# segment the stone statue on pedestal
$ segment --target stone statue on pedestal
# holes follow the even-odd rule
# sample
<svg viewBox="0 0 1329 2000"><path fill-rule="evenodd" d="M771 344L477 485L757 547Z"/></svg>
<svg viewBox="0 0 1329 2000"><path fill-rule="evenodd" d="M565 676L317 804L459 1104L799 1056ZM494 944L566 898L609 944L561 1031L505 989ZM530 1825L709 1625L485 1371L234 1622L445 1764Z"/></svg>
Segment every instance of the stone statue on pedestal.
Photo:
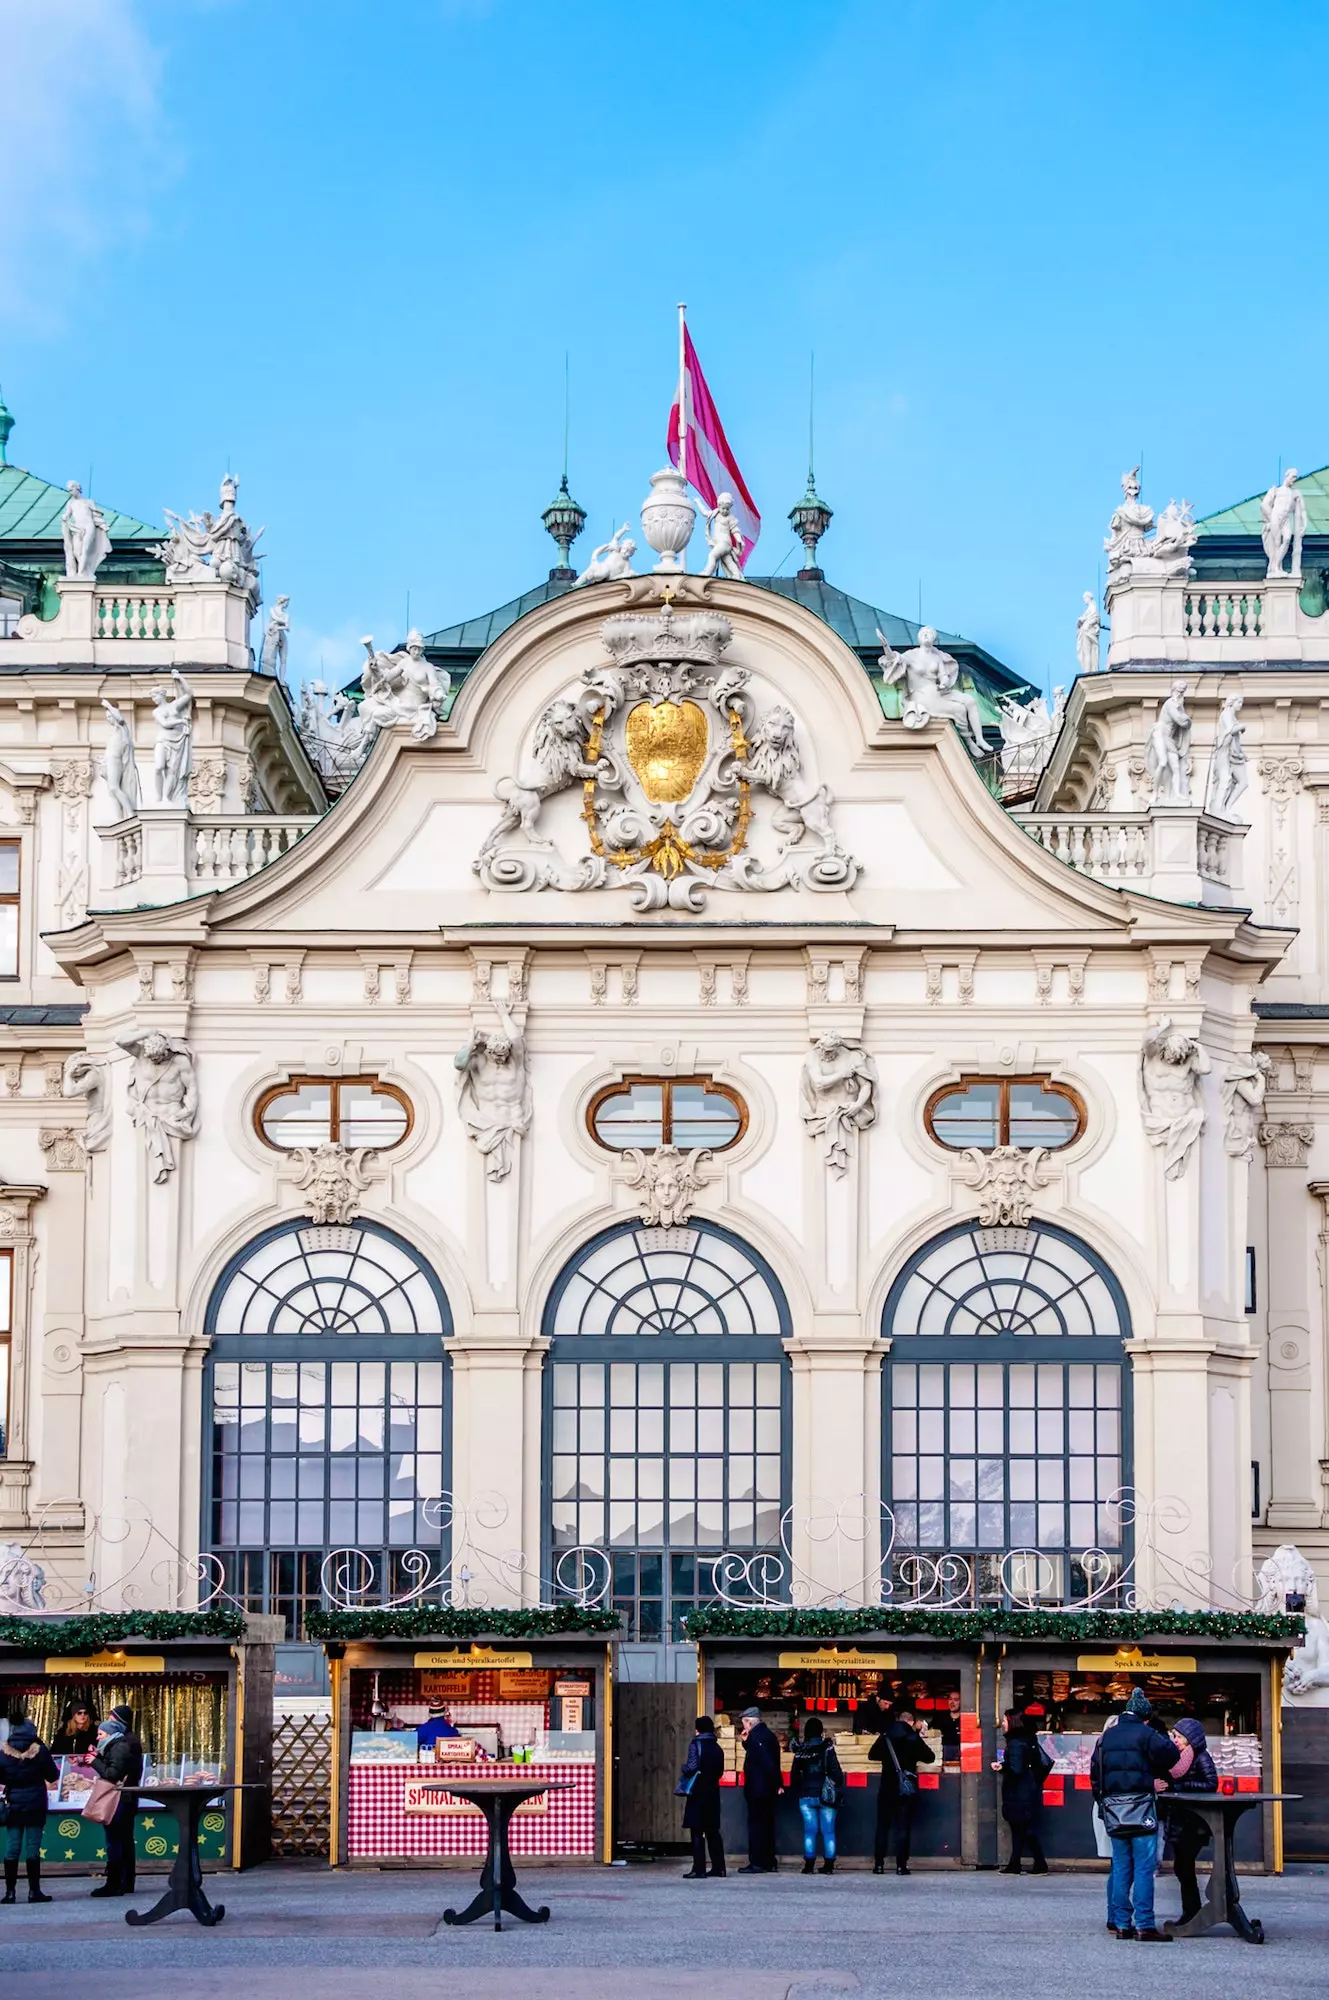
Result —
<svg viewBox="0 0 1329 2000"><path fill-rule="evenodd" d="M291 621L288 613L289 597L283 594L277 598L268 616L261 654L261 670L280 679L285 679L290 625Z"/></svg>
<svg viewBox="0 0 1329 2000"><path fill-rule="evenodd" d="M62 534L65 556L65 575L67 579L92 580L102 561L111 551L112 545L102 513L83 493L79 482L71 480L66 484L70 497L62 516Z"/></svg>
<svg viewBox="0 0 1329 2000"><path fill-rule="evenodd" d="M1083 595L1083 609L1077 621L1076 634L1076 651L1080 673L1087 674L1099 672L1101 655L1101 621L1094 593L1086 591Z"/></svg>
<svg viewBox="0 0 1329 2000"><path fill-rule="evenodd" d="M1219 716L1206 787L1205 810L1219 817L1235 819L1235 806L1249 784L1248 760L1245 752L1240 714L1243 704L1243 695L1234 692L1226 700Z"/></svg>
<svg viewBox="0 0 1329 2000"><path fill-rule="evenodd" d="M108 791L119 818L133 817L139 811L140 791L132 734L126 716L114 703L103 697L102 704L107 716L108 733L104 764L104 774Z"/></svg>
<svg viewBox="0 0 1329 2000"><path fill-rule="evenodd" d="M128 1088L128 1107L131 1124L144 1131L154 1183L167 1181L177 1165L176 1140L195 1137L199 1129L200 1103L193 1055L186 1042L152 1031L118 1038L118 1045L133 1057Z"/></svg>
<svg viewBox="0 0 1329 2000"><path fill-rule="evenodd" d="M187 806L188 787L192 764L192 725L193 695L179 669L172 669L173 690L159 687L153 693L157 734L154 750L154 780L156 804L166 806Z"/></svg>
<svg viewBox="0 0 1329 2000"><path fill-rule="evenodd" d="M1268 490L1261 501L1262 541L1267 560L1267 578L1284 574L1283 565L1290 552L1291 558L1289 574L1298 579L1302 573L1302 545L1307 523L1306 502L1296 486L1299 475L1296 468L1288 468L1280 484Z"/></svg>
<svg viewBox="0 0 1329 2000"><path fill-rule="evenodd" d="M1153 804L1189 804L1191 797L1190 779L1188 767L1192 722L1185 708L1186 681L1179 679L1174 681L1149 736L1146 751L1146 769L1153 786L1152 800Z"/></svg>
<svg viewBox="0 0 1329 2000"><path fill-rule="evenodd" d="M363 699L358 715L365 731L406 723L417 741L429 740L436 732L451 686L450 676L436 668L425 655L423 636L414 628L408 634L404 650L388 654L376 652L371 635L363 638L368 657L362 676Z"/></svg>
<svg viewBox="0 0 1329 2000"><path fill-rule="evenodd" d="M1300 1611L1305 1620L1305 1638L1301 1646L1294 1649L1284 1671L1282 1699L1287 1706L1329 1707L1329 1625L1320 1614L1316 1574L1310 1563L1294 1544L1282 1544L1262 1564L1257 1577L1262 1592L1256 1610L1265 1615Z"/></svg>
<svg viewBox="0 0 1329 2000"><path fill-rule="evenodd" d="M1171 501L1159 517L1153 537L1148 531L1155 526L1153 509L1141 502L1138 465L1121 477L1123 499L1114 512L1104 546L1109 558L1109 584L1122 581L1132 574L1157 577L1186 576L1190 569L1190 550L1197 536L1190 503Z"/></svg>

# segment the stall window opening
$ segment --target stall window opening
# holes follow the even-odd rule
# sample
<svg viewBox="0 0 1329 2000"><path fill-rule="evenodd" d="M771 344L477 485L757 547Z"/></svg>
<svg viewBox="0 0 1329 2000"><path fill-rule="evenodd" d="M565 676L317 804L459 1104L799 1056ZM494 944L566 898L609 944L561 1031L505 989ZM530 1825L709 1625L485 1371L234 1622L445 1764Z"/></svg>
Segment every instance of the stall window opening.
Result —
<svg viewBox="0 0 1329 2000"><path fill-rule="evenodd" d="M352 1149L385 1150L401 1143L411 1128L413 1113L409 1100L401 1090L372 1076L339 1077L297 1076L263 1094L255 1112L256 1128L266 1144L280 1150L310 1148L331 1141Z"/></svg>
<svg viewBox="0 0 1329 2000"><path fill-rule="evenodd" d="M1077 1095L1063 1087L1054 1087L1048 1076L999 1077L963 1076L957 1085L947 1085L932 1094L925 1109L925 1125L932 1139L949 1149L991 1151L999 1146L1065 1148L1081 1136L1085 1122L1084 1105Z"/></svg>
<svg viewBox="0 0 1329 2000"><path fill-rule="evenodd" d="M635 1148L650 1150L667 1143L688 1150L705 1146L715 1153L736 1143L747 1127L747 1110L740 1097L729 1088L701 1075L677 1078L630 1076L596 1094L587 1110L588 1129L599 1144L614 1151Z"/></svg>

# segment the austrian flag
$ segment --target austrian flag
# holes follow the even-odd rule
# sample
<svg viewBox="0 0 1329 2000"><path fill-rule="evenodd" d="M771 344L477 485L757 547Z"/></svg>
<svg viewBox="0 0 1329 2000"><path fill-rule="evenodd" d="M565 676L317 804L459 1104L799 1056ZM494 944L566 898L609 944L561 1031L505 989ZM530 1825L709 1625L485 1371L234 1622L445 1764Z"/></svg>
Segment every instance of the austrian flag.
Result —
<svg viewBox="0 0 1329 2000"><path fill-rule="evenodd" d="M680 384L684 411L683 442L685 457L680 467L680 416L677 396L671 409L668 440L669 459L703 498L707 508L715 509L720 493L727 491L733 498L733 512L744 542L739 564L745 568L760 533L761 519L729 445L686 325L683 330Z"/></svg>

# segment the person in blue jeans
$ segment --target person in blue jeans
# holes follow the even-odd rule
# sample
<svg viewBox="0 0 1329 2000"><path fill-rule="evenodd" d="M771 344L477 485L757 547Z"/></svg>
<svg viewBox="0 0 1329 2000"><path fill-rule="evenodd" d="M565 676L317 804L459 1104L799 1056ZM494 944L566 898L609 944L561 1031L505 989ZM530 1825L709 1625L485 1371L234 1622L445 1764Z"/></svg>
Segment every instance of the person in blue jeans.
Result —
<svg viewBox="0 0 1329 2000"><path fill-rule="evenodd" d="M814 1716L806 1722L802 1740L794 1745L790 1788L798 1802L803 1828L804 1874L814 1873L818 1832L821 1836L823 1855L822 1874L834 1873L836 1856L836 1816L845 1781L834 1747L825 1734L820 1719Z"/></svg>
<svg viewBox="0 0 1329 2000"><path fill-rule="evenodd" d="M1122 1941L1173 1942L1169 1934L1156 1928L1154 1890L1160 1840L1156 1829L1127 1834L1112 1833L1112 1811L1128 1812L1137 1823L1151 1807L1156 1791L1166 1788L1169 1773L1182 1757L1182 1749L1154 1722L1152 1707L1142 1689L1135 1687L1121 1715L1097 1740L1091 1762L1091 1782L1094 1798L1106 1815L1112 1846L1108 1890L1108 1926Z"/></svg>

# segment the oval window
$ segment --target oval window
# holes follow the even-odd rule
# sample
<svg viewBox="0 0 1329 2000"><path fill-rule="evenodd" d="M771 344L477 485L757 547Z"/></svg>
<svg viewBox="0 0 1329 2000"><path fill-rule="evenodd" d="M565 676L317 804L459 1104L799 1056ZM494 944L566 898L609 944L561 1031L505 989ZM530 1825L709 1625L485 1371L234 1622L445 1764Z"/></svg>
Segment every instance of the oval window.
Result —
<svg viewBox="0 0 1329 2000"><path fill-rule="evenodd" d="M351 1149L385 1150L399 1143L410 1131L414 1116L408 1099L397 1088L370 1077L335 1078L296 1076L262 1096L255 1114L257 1130L267 1144L281 1150L314 1147L331 1140Z"/></svg>
<svg viewBox="0 0 1329 2000"><path fill-rule="evenodd" d="M993 1078L969 1076L934 1093L926 1106L925 1123L930 1136L948 1149L989 1151L999 1146L1062 1148L1072 1144L1083 1132L1086 1117L1081 1099L1065 1089L1054 1087L1048 1077Z"/></svg>
<svg viewBox="0 0 1329 2000"><path fill-rule="evenodd" d="M747 1127L747 1109L737 1094L707 1077L663 1078L632 1076L597 1093L588 1110L588 1127L599 1144L616 1151L634 1147L650 1151L665 1143L689 1150L703 1146L717 1152L735 1143Z"/></svg>

